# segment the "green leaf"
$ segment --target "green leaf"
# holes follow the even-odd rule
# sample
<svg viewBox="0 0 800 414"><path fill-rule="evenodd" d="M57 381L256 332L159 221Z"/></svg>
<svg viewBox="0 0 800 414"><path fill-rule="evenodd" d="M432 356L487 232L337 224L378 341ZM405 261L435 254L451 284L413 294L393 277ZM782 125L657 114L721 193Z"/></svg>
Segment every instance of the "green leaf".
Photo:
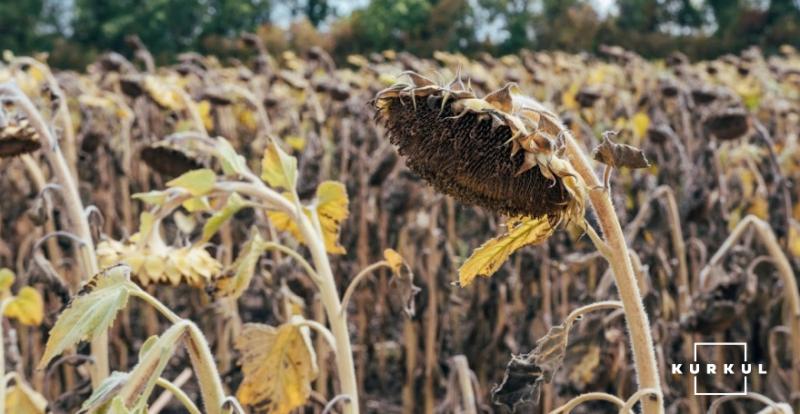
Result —
<svg viewBox="0 0 800 414"><path fill-rule="evenodd" d="M130 196L134 199L138 199L147 204L155 206L161 206L166 201L167 197L167 193L163 191L149 191L151 192L137 193Z"/></svg>
<svg viewBox="0 0 800 414"><path fill-rule="evenodd" d="M271 187L278 188L280 187L289 190L294 189L296 181L297 169L297 159L285 153L274 141L270 141L264 153L262 160L262 173L261 178L268 183Z"/></svg>
<svg viewBox="0 0 800 414"><path fill-rule="evenodd" d="M206 194L212 190L216 182L216 174L210 168L189 171L167 183L167 187L178 187L186 190L195 196L201 196Z"/></svg>
<svg viewBox="0 0 800 414"><path fill-rule="evenodd" d="M242 208L247 207L248 203L240 196L236 193L232 193L228 198L224 207L220 210L216 212L208 219L203 228L201 243L208 241L218 231L220 227Z"/></svg>
<svg viewBox="0 0 800 414"><path fill-rule="evenodd" d="M50 333L43 356L37 368L44 369L52 359L63 352L67 348L75 345L81 341L88 340L107 331L112 324L118 312L126 306L129 296L129 278L130 268L126 266L115 266L102 271L90 279L72 300L65 310L61 313Z"/></svg>
<svg viewBox="0 0 800 414"><path fill-rule="evenodd" d="M235 174L244 175L248 170L247 164L245 158L237 153L228 140L219 137L217 145L217 156L223 168L223 172L227 175L231 175Z"/></svg>

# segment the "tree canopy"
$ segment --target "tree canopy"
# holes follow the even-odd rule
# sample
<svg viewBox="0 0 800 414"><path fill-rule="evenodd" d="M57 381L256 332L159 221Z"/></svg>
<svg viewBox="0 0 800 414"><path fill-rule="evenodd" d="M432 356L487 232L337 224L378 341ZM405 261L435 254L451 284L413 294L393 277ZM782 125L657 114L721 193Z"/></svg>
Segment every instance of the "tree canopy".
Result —
<svg viewBox="0 0 800 414"><path fill-rule="evenodd" d="M340 11L349 3L339 0L156 0L30 0L21 2L0 2L0 47L21 54L49 51L51 63L57 66L80 66L101 52L108 50L131 52L125 38L136 33L158 60L166 61L180 51L193 50L225 56L240 53L236 38L241 32L257 32L273 50L317 45L326 48L339 59L350 53L368 53L387 49L404 50L426 57L436 50L459 51L466 54L490 53L497 54L513 53L523 48L574 51L594 51L602 44L617 44L649 57L662 57L678 49L693 58L706 58L737 51L751 45L759 45L769 51L783 44L800 45L800 2L793 0L618 0L609 4L582 0L368 0L359 8Z"/></svg>

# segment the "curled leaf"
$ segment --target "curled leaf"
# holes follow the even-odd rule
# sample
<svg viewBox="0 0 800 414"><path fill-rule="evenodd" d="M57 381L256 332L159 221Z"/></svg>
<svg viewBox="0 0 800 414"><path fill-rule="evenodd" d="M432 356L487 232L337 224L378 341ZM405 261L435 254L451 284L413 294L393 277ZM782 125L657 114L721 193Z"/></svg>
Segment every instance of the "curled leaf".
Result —
<svg viewBox="0 0 800 414"><path fill-rule="evenodd" d="M209 287L209 294L215 299L226 298L231 297L235 299L241 296L247 288L255 273L259 258L264 252L264 241L255 229L250 239L244 246L236 259L228 269L220 275L215 277Z"/></svg>
<svg viewBox="0 0 800 414"><path fill-rule="evenodd" d="M405 261L399 253L392 249L384 249L384 259L388 262L392 269L394 274L390 283L397 291L398 296L402 299L403 309L407 316L411 318L415 313L415 296L422 290L414 284L413 278L414 276L409 265Z"/></svg>
<svg viewBox="0 0 800 414"><path fill-rule="evenodd" d="M504 235L491 239L476 249L459 270L459 282L461 286L467 286L478 276L488 277L497 271L513 252L525 246L542 242L553 233L553 229L547 217L543 216L535 219L518 217L507 221L508 230Z"/></svg>
<svg viewBox="0 0 800 414"><path fill-rule="evenodd" d="M642 150L631 145L616 143L612 141L609 135L614 135L606 132L603 137L603 141L593 150L593 158L597 161L612 167L619 168L645 168L650 166L649 162L646 158Z"/></svg>
<svg viewBox="0 0 800 414"><path fill-rule="evenodd" d="M315 376L312 359L306 339L297 325L285 324L277 328L260 324L246 324L236 341L235 345L241 354L241 361L244 378L237 392L237 397L242 404L250 405L260 410L275 414L287 414L293 410L304 405L311 392L311 382Z"/></svg>
<svg viewBox="0 0 800 414"><path fill-rule="evenodd" d="M271 139L264 153L262 160L262 173L261 178L265 181L272 187L277 188L292 189L295 187L297 174L297 159L287 154Z"/></svg>
<svg viewBox="0 0 800 414"><path fill-rule="evenodd" d="M335 181L324 181L318 186L316 194L316 208L327 252L331 254L345 254L346 250L339 243L339 237L341 222L349 216L349 201L344 185ZM266 213L277 230L290 232L299 242L306 243L297 225L289 215L282 212L275 211ZM310 219L312 211L305 206L304 212ZM285 192L284 196L288 199L292 196Z"/></svg>
<svg viewBox="0 0 800 414"><path fill-rule="evenodd" d="M492 390L492 400L497 404L505 405L513 411L519 404L538 401L542 382L550 382L563 361L566 350L568 335L571 323L551 327L548 333L537 341L537 345L534 350L526 354L513 355L506 368L503 381Z"/></svg>

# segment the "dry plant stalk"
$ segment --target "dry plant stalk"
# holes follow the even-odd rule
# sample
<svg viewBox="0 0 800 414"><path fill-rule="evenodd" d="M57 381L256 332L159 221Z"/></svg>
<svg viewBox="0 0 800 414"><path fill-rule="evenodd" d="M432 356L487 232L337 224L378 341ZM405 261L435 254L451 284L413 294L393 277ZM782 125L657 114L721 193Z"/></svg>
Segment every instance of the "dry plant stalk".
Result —
<svg viewBox="0 0 800 414"><path fill-rule="evenodd" d="M800 391L800 293L791 264L782 249L774 233L768 224L754 215L748 215L740 221L716 253L712 257L704 269L700 272L699 283L701 288L705 287L709 273L713 267L718 265L735 244L752 228L769 253L781 279L784 285L785 300L788 305L788 315L784 315L785 322L789 326L790 336L792 366L790 370L791 380L791 389Z"/></svg>
<svg viewBox="0 0 800 414"><path fill-rule="evenodd" d="M58 139L51 132L41 114L28 97L13 83L0 84L0 96L11 101L20 108L45 143L42 147L42 151L49 164L57 182L61 187L62 196L65 202L64 209L71 227L70 231L81 241L77 247L80 254L80 262L83 275L94 275L98 273L99 269L92 235L84 207L79 195L75 176L61 151ZM93 387L97 387L109 375L108 350L108 343L107 332L92 340L92 355L94 362L91 373ZM73 292L77 290L77 286L71 286Z"/></svg>

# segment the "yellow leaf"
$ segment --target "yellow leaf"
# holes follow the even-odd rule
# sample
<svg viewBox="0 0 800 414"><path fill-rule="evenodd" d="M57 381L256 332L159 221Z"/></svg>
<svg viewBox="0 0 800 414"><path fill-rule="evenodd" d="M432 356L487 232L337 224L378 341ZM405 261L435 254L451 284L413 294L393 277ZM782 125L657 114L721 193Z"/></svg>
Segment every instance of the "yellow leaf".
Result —
<svg viewBox="0 0 800 414"><path fill-rule="evenodd" d="M48 402L44 397L22 381L18 379L16 384L6 390L5 401L5 409L7 413L22 414L45 414Z"/></svg>
<svg viewBox="0 0 800 414"><path fill-rule="evenodd" d="M212 130L214 127L214 123L213 118L211 112L211 103L207 100L201 100L197 105L197 109L202 120L206 130Z"/></svg>
<svg viewBox="0 0 800 414"><path fill-rule="evenodd" d="M488 241L475 250L459 270L459 282L461 286L467 286L478 276L488 277L497 271L513 252L525 246L541 242L547 239L554 231L545 215L536 219L526 218L513 218L507 223L508 231L503 235Z"/></svg>
<svg viewBox="0 0 800 414"><path fill-rule="evenodd" d="M272 414L288 414L293 410L304 405L310 395L311 389L310 383L315 377L312 355L307 342L299 327L291 324L284 324L277 328L259 324L246 324L235 344L241 355L241 361L244 378L237 392L237 397L241 403L256 406Z"/></svg>
<svg viewBox="0 0 800 414"><path fill-rule="evenodd" d="M340 223L349 216L349 202L346 190L342 183L334 181L324 181L317 187L317 211L322 229L327 252L334 254L345 254L346 250L339 243Z"/></svg>
<svg viewBox="0 0 800 414"><path fill-rule="evenodd" d="M796 223L792 223L789 232L789 250L793 257L800 257L800 226Z"/></svg>
<svg viewBox="0 0 800 414"><path fill-rule="evenodd" d="M650 124L650 119L648 115L644 112L637 112L631 119L631 125L634 133L636 137L640 139L644 137Z"/></svg>
<svg viewBox="0 0 800 414"><path fill-rule="evenodd" d="M305 148L306 142L306 138L299 136L290 136L285 138L285 142L295 151L301 151Z"/></svg>
<svg viewBox="0 0 800 414"><path fill-rule="evenodd" d="M400 271L404 263L404 259L402 257L398 252L393 249L385 249L383 253L385 259L393 269L396 273Z"/></svg>
<svg viewBox="0 0 800 414"><path fill-rule="evenodd" d="M256 130L258 126L258 122L255 113L243 104L236 103L233 107L233 111L236 118L239 124L244 126L248 130Z"/></svg>
<svg viewBox="0 0 800 414"><path fill-rule="evenodd" d="M0 271L0 292L8 292L13 284L15 279L15 273L10 269L6 268L2 268Z"/></svg>
<svg viewBox="0 0 800 414"><path fill-rule="evenodd" d="M265 150L262 160L262 171L261 178L271 186L276 188L293 189L296 181L297 167L297 159L285 153L274 141L270 141Z"/></svg>
<svg viewBox="0 0 800 414"><path fill-rule="evenodd" d="M10 318L15 318L25 325L37 326L42 322L44 314L44 304L40 292L34 288L29 286L24 286L7 306L5 310L4 315Z"/></svg>
<svg viewBox="0 0 800 414"><path fill-rule="evenodd" d="M769 214L769 205L766 198L759 196L752 200L750 207L748 209L748 213L754 215L763 220L768 220Z"/></svg>
<svg viewBox="0 0 800 414"><path fill-rule="evenodd" d="M153 76L146 76L144 82L144 88L152 99L159 105L164 108L176 111L183 109L184 105L183 99L177 91L172 87L159 80L159 79Z"/></svg>
<svg viewBox="0 0 800 414"><path fill-rule="evenodd" d="M216 175L212 169L197 169L185 173L167 183L167 187L177 187L182 188L188 191L194 196L201 196L206 194L212 190L216 182Z"/></svg>
<svg viewBox="0 0 800 414"><path fill-rule="evenodd" d="M579 108L579 104L575 98L577 93L579 89L579 85L577 82L573 82L568 89L562 92L561 98L562 104L566 109L575 110Z"/></svg>
<svg viewBox="0 0 800 414"><path fill-rule="evenodd" d="M316 194L317 198L317 212L327 252L331 254L343 254L347 251L339 243L340 223L349 216L349 201L344 185L335 181L324 181L318 186ZM278 231L289 231L300 243L306 243L297 226L290 216L282 212L271 211L267 213L269 219ZM304 207L305 215L311 219L311 212ZM285 192L284 197L291 200L291 196Z"/></svg>

